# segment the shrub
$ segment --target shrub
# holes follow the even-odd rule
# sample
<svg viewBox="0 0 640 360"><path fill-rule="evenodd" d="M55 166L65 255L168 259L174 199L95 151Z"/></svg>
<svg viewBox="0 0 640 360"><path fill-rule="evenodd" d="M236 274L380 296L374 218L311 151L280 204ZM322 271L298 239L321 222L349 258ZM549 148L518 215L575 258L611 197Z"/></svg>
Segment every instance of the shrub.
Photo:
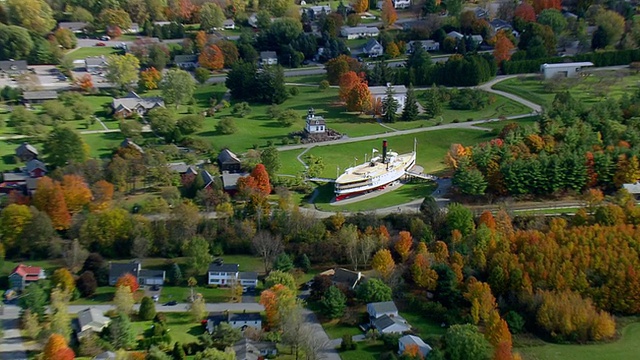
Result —
<svg viewBox="0 0 640 360"><path fill-rule="evenodd" d="M466 89L462 89L452 94L451 98L450 103L451 108L457 110L480 110L487 106L490 102L489 96L486 92L479 90Z"/></svg>
<svg viewBox="0 0 640 360"><path fill-rule="evenodd" d="M329 88L330 85L328 81L326 80L322 80L319 85L319 90L323 91Z"/></svg>
<svg viewBox="0 0 640 360"><path fill-rule="evenodd" d="M521 315L514 311L510 311L506 314L505 319L508 325L510 331L514 334L522 333L524 329L525 324L525 320L524 319Z"/></svg>
<svg viewBox="0 0 640 360"><path fill-rule="evenodd" d="M292 96L297 96L299 93L299 89L296 87L291 87L289 91Z"/></svg>

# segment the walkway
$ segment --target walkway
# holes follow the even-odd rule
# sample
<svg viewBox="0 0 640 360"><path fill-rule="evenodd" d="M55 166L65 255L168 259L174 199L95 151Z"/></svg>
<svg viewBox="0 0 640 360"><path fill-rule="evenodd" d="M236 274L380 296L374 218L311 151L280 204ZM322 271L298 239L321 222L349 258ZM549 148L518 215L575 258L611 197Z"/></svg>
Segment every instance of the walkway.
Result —
<svg viewBox="0 0 640 360"><path fill-rule="evenodd" d="M0 316L4 333L4 337L0 341L0 360L27 360L27 355L26 350L19 328L19 316L20 308L13 305L4 305L4 314Z"/></svg>

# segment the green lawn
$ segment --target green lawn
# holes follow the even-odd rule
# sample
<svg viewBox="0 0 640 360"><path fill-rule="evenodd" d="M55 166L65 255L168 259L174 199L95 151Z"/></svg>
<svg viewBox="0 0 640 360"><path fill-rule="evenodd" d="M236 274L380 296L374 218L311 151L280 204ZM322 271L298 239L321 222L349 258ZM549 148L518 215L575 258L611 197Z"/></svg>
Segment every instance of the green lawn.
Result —
<svg viewBox="0 0 640 360"><path fill-rule="evenodd" d="M407 320L408 323L411 324L412 328L416 329L419 336L424 337L431 335L442 335L446 332L446 328L441 327L439 324L432 320L417 312L409 311L401 311L400 315Z"/></svg>
<svg viewBox="0 0 640 360"><path fill-rule="evenodd" d="M542 346L514 348L514 351L520 352L525 360L599 360L604 359L627 360L634 360L639 358L640 350L640 323L634 323L625 327L621 333L622 337L618 340L611 343L587 345L565 345L546 343Z"/></svg>
<svg viewBox="0 0 640 360"><path fill-rule="evenodd" d="M93 297L89 298L80 298L70 303L73 305L95 305L100 304L111 303L115 294L115 287L109 286L103 286L97 288L95 293Z"/></svg>
<svg viewBox="0 0 640 360"><path fill-rule="evenodd" d="M79 60L84 59L88 57L95 56L103 56L101 55L107 56L112 54L119 53L119 50L106 46L102 47L95 46L91 47L84 47L76 49L68 53L66 57L72 60ZM95 43L99 42L97 39Z"/></svg>
<svg viewBox="0 0 640 360"><path fill-rule="evenodd" d="M108 157L112 154L113 150L117 148L124 139L123 134L119 133L107 133L89 134L85 134L81 135L84 141L89 145L90 153L90 157L95 158L101 158Z"/></svg>
<svg viewBox="0 0 640 360"><path fill-rule="evenodd" d="M617 70L615 71L601 71L595 72L586 77L582 77L567 79L540 80L539 76L519 77L503 81L493 86L494 89L512 93L547 108L551 106L556 92L567 90L570 91L573 97L585 105L589 106L607 97L618 98L623 94L636 91L640 76L628 70ZM549 86L550 82L556 85Z"/></svg>
<svg viewBox="0 0 640 360"><path fill-rule="evenodd" d="M326 80L326 76L324 74L320 74L318 75L294 76L285 78L286 83L293 83L310 84L319 85L320 81Z"/></svg>
<svg viewBox="0 0 640 360"><path fill-rule="evenodd" d="M355 350L340 352L340 356L342 360L375 360L379 359L381 354L388 351L383 344L381 340L375 341L365 341L357 343L357 349Z"/></svg>
<svg viewBox="0 0 640 360"><path fill-rule="evenodd" d="M350 212L365 211L404 204L430 195L436 188L435 182L421 180L414 183L407 183L396 189L369 199L356 202L344 205L331 205L330 202L334 196L334 183L323 184L317 189L320 193L315 202L315 206L319 209L325 211L345 211Z"/></svg>
<svg viewBox="0 0 640 360"><path fill-rule="evenodd" d="M493 129L499 131L501 131L504 126L510 123L517 123L519 126L524 127L531 126L537 122L538 118L537 116L533 116L529 117L523 118L518 119L487 123L478 125L480 127Z"/></svg>
<svg viewBox="0 0 640 360"><path fill-rule="evenodd" d="M229 302L231 294L229 288L212 288L201 286L194 287L194 294L202 294L206 302L216 303ZM186 302L190 295L190 288L187 286L163 286L162 288L159 302L162 303L172 300L180 302Z"/></svg>
<svg viewBox="0 0 640 360"><path fill-rule="evenodd" d="M164 313L167 318L167 326L172 340L184 344L197 341L198 336L204 333L204 329L201 323L192 321L190 314L186 313L170 312L172 313ZM151 331L152 321L139 321L132 323L132 327L138 338L142 338L146 331Z"/></svg>
<svg viewBox="0 0 640 360"><path fill-rule="evenodd" d="M330 339L337 339L342 338L343 335L349 335L353 336L362 334L362 332L357 326L347 325L340 322L340 320L331 320L333 321L326 322L322 324L323 327Z"/></svg>

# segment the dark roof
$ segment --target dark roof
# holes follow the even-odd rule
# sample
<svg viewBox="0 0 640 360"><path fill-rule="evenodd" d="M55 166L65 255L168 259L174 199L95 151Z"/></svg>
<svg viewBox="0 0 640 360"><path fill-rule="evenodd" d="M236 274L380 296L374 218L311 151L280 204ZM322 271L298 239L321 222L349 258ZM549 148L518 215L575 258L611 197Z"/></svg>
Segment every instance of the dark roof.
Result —
<svg viewBox="0 0 640 360"><path fill-rule="evenodd" d="M274 51L262 51L264 52L260 52L260 59L270 59L277 58L277 53Z"/></svg>
<svg viewBox="0 0 640 360"><path fill-rule="evenodd" d="M262 320L262 318L259 312L244 312L240 313L229 313L228 320L229 321L255 321Z"/></svg>
<svg viewBox="0 0 640 360"><path fill-rule="evenodd" d="M239 272L238 277L239 279L244 280L257 280L258 275L257 272Z"/></svg>
<svg viewBox="0 0 640 360"><path fill-rule="evenodd" d="M36 159L32 159L26 163L26 168L27 172L30 172L36 169L41 169L45 171L47 171L46 165L43 162Z"/></svg>
<svg viewBox="0 0 640 360"><path fill-rule="evenodd" d="M238 164L242 162L239 159L236 154L227 149L223 149L219 154L218 156L218 160L220 164Z"/></svg>
<svg viewBox="0 0 640 360"><path fill-rule="evenodd" d="M25 152L29 152L37 156L38 154L38 150L32 145L27 142L23 142L17 149L16 147L16 154L24 153Z"/></svg>
<svg viewBox="0 0 640 360"><path fill-rule="evenodd" d="M138 275L138 271L140 268L140 264L137 262L132 262L128 263L110 263L109 273L109 277L113 277L118 278L127 273L129 273L137 277Z"/></svg>
<svg viewBox="0 0 640 360"><path fill-rule="evenodd" d="M238 272L239 266L239 264L225 264L219 265L212 263L209 267L208 271L211 272Z"/></svg>
<svg viewBox="0 0 640 360"><path fill-rule="evenodd" d="M174 58L174 63L186 63L190 62L197 63L198 61L198 56L196 55L176 55Z"/></svg>
<svg viewBox="0 0 640 360"><path fill-rule="evenodd" d="M374 320L373 324L375 328L381 331L395 324L397 324L406 327L408 331L410 327L409 325L398 318L387 316L389 315L384 315Z"/></svg>
<svg viewBox="0 0 640 360"><path fill-rule="evenodd" d="M60 22L58 25L59 28L67 29L73 31L82 31L89 24L85 22Z"/></svg>
<svg viewBox="0 0 640 360"><path fill-rule="evenodd" d="M214 178L208 171L204 170L201 173L201 175L205 185L204 184L205 189L207 187L214 182Z"/></svg>
<svg viewBox="0 0 640 360"><path fill-rule="evenodd" d="M0 71L6 71L4 72L13 71L26 71L28 70L28 66L26 61L24 60L8 60L6 61L0 61Z"/></svg>
<svg viewBox="0 0 640 360"><path fill-rule="evenodd" d="M151 278L160 278L164 279L165 277L165 271L161 270L154 270L142 269L138 272L140 277Z"/></svg>
<svg viewBox="0 0 640 360"><path fill-rule="evenodd" d="M59 94L55 91L25 91L23 94L23 99L26 100L48 100L57 99Z"/></svg>
<svg viewBox="0 0 640 360"><path fill-rule="evenodd" d="M343 268L336 268L332 280L333 282L346 284L352 288L362 275L358 272L351 271Z"/></svg>
<svg viewBox="0 0 640 360"><path fill-rule="evenodd" d="M489 22L490 26L494 28L494 29L505 28L512 28L511 24L501 19L496 18L496 19L493 20Z"/></svg>
<svg viewBox="0 0 640 360"><path fill-rule="evenodd" d="M398 310L394 302L392 301L388 301L384 302L368 303L368 308L370 306L377 314L386 313L397 312Z"/></svg>
<svg viewBox="0 0 640 360"><path fill-rule="evenodd" d="M366 52L369 52L376 46L382 45L375 39L372 38L367 41L367 43L363 46L363 50Z"/></svg>

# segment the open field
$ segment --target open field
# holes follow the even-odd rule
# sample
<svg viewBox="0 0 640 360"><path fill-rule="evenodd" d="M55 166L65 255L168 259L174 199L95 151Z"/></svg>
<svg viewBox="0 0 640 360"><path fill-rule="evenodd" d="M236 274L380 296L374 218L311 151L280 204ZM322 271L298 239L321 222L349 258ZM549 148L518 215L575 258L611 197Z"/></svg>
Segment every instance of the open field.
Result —
<svg viewBox="0 0 640 360"><path fill-rule="evenodd" d="M441 327L438 323L425 317L425 315L417 312L409 311L400 311L400 315L407 320L408 323L411 324L412 328L416 330L419 336L423 338L430 335L442 335L446 333L446 328Z"/></svg>
<svg viewBox="0 0 640 360"><path fill-rule="evenodd" d="M533 116L529 117L523 118L518 119L487 123L479 125L477 126L484 128L489 128L497 131L501 131L504 126L510 123L516 123L522 127L533 126L537 122L538 118L537 116Z"/></svg>
<svg viewBox="0 0 640 360"><path fill-rule="evenodd" d="M357 343L357 349L348 351L340 352L340 356L342 360L376 360L380 358L380 354L387 351L381 340L371 341L366 341Z"/></svg>
<svg viewBox="0 0 640 360"><path fill-rule="evenodd" d="M594 72L588 76L568 79L556 79L545 81L536 76L523 76L503 81L493 86L494 89L509 92L531 101L547 108L551 106L556 92L568 90L576 100L578 100L588 107L608 97L615 98L621 97L625 93L631 93L635 92L640 81L640 76L627 70L617 70L615 71L598 71ZM550 87L551 83L555 84Z"/></svg>
<svg viewBox="0 0 640 360"><path fill-rule="evenodd" d="M172 341L176 341L184 344L197 341L198 336L204 333L204 329L202 325L193 321L192 320L190 314L186 313L179 313L165 313L167 320L167 327L171 336ZM151 332L152 325L153 325L152 321L139 321L137 322L132 322L132 330L137 334L137 338L141 338L147 331Z"/></svg>
<svg viewBox="0 0 640 360"><path fill-rule="evenodd" d="M106 56L117 53L120 51L107 46L100 47L96 46L91 47L84 47L76 49L68 53L65 57L66 57L72 60L79 60L87 58L85 57L98 56L102 56L102 55ZM100 41L96 40L96 43Z"/></svg>
<svg viewBox="0 0 640 360"><path fill-rule="evenodd" d="M525 360L599 360L604 359L627 360L637 360L640 353L640 323L634 323L625 327L621 332L622 337L617 341L610 343L587 345L566 345L546 343L542 346L538 346L514 348L514 351L520 352Z"/></svg>
<svg viewBox="0 0 640 360"><path fill-rule="evenodd" d="M353 336L362 334L362 331L356 326L349 325L341 323L339 319L335 319L324 323L322 325L325 331L330 339L337 339L342 338L343 335L349 335Z"/></svg>
<svg viewBox="0 0 640 360"><path fill-rule="evenodd" d="M331 205L330 202L334 196L334 183L328 183L318 187L319 195L315 200L315 205L319 210L328 211L346 211L350 212L367 211L404 204L430 195L436 189L436 185L433 181L416 180L415 182L405 184L400 187L372 198L344 205Z"/></svg>

